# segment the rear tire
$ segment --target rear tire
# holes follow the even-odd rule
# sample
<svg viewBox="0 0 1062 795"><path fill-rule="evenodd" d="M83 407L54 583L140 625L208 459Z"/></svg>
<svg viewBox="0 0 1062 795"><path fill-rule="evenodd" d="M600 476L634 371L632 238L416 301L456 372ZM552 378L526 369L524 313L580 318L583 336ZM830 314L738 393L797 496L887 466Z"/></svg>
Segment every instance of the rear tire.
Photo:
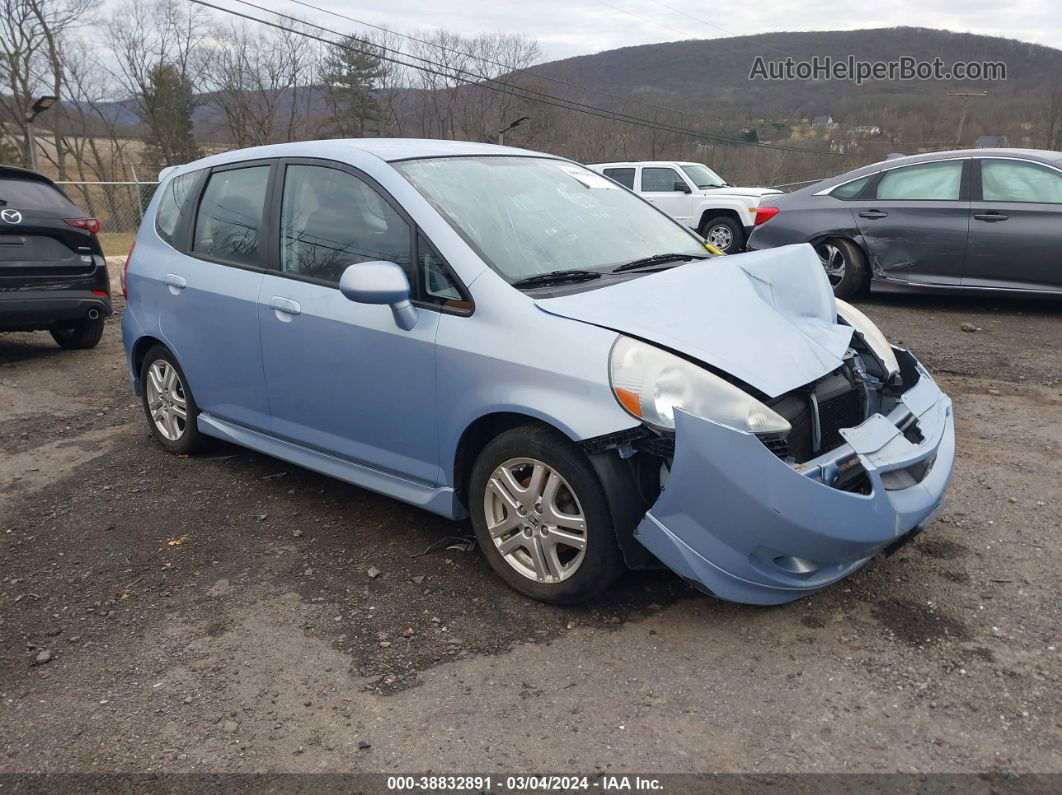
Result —
<svg viewBox="0 0 1062 795"><path fill-rule="evenodd" d="M100 342L104 329L105 320L102 316L92 319L87 316L68 329L53 329L50 333L57 344L67 350L94 348Z"/></svg>
<svg viewBox="0 0 1062 795"><path fill-rule="evenodd" d="M617 545L613 520L605 492L587 456L567 438L551 428L529 425L509 430L489 442L477 458L471 473L468 499L476 538L493 570L512 588L535 599L556 604L573 604L595 596L615 581L626 568Z"/></svg>
<svg viewBox="0 0 1062 795"><path fill-rule="evenodd" d="M846 299L856 295L866 286L866 259L861 249L851 241L843 239L829 239L815 246L815 250L827 274L836 297Z"/></svg>
<svg viewBox="0 0 1062 795"><path fill-rule="evenodd" d="M732 254L740 252L744 247L746 240L744 230L736 220L728 216L717 216L710 219L703 224L701 233L705 238L707 243L711 244L726 254Z"/></svg>
<svg viewBox="0 0 1062 795"><path fill-rule="evenodd" d="M176 454L189 454L202 446L204 439L197 427L198 408L183 372L170 352L163 346L157 345L149 349L142 363L140 375L141 382L142 402L149 426L157 442L167 451Z"/></svg>

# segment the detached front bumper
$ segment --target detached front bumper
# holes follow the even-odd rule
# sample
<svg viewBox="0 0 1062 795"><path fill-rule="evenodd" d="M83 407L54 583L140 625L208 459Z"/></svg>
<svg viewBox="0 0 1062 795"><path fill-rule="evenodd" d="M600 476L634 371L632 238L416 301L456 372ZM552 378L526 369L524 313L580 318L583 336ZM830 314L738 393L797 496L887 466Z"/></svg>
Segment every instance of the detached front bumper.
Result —
<svg viewBox="0 0 1062 795"><path fill-rule="evenodd" d="M779 459L756 437L677 411L676 444L670 475L657 502L640 522L635 537L677 574L729 601L764 605L785 603L813 593L850 574L883 549L917 533L941 505L954 463L954 425L951 401L917 362L920 379L886 417L876 413L856 427L841 431L846 442L824 456L794 467ZM858 465L865 468L870 494L844 491L832 485L840 473Z"/></svg>

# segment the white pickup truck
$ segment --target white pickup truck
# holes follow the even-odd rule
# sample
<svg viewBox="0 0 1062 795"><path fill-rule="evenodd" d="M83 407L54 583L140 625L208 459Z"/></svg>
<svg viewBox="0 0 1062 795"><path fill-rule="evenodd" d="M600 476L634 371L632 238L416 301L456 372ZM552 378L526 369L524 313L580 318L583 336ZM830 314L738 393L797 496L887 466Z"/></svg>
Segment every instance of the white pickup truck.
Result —
<svg viewBox="0 0 1062 795"><path fill-rule="evenodd" d="M728 184L716 173L702 164L676 161L637 161L587 164L589 168L614 180L634 191L672 217L694 229L710 243L728 254L741 251L751 230L762 197L781 193L776 189L735 187Z"/></svg>

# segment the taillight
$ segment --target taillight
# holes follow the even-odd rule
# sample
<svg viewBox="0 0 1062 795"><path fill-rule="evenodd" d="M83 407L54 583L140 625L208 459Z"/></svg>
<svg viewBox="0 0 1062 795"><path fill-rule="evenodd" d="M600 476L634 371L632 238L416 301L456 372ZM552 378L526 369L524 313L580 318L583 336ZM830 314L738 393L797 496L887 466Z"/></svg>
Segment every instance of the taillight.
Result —
<svg viewBox="0 0 1062 795"><path fill-rule="evenodd" d="M127 286L128 270L135 246L135 238L134 241L130 248L121 273L121 280L122 294L124 299L128 299L128 290Z"/></svg>
<svg viewBox="0 0 1062 795"><path fill-rule="evenodd" d="M85 230L93 234L99 233L101 228L99 221L94 218L66 218L65 221L68 225Z"/></svg>
<svg viewBox="0 0 1062 795"><path fill-rule="evenodd" d="M767 206L758 207L754 221L754 225L757 226L766 222L780 212L779 208Z"/></svg>

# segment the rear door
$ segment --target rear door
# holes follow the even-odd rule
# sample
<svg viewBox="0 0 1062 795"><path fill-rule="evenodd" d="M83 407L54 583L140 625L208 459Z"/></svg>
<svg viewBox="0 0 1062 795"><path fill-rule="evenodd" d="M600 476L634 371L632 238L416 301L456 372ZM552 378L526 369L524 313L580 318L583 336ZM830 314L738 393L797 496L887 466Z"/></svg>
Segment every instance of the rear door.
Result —
<svg viewBox="0 0 1062 795"><path fill-rule="evenodd" d="M694 221L692 211L693 203L691 195L692 190L685 179L674 167L643 166L641 170L641 195L675 220L691 227ZM676 186L684 186L685 190L676 190Z"/></svg>
<svg viewBox="0 0 1062 795"><path fill-rule="evenodd" d="M970 159L949 159L893 168L882 172L867 192L868 196L852 202L853 215L870 254L872 274L914 283L958 285L961 281L966 253L970 219L969 185Z"/></svg>
<svg viewBox="0 0 1062 795"><path fill-rule="evenodd" d="M31 178L19 178L12 172L0 173L0 291L11 292L26 290L60 290L72 288L89 289L93 282L93 274L98 265L99 250L89 234L68 224L66 219L82 219L85 215L64 194L47 182Z"/></svg>
<svg viewBox="0 0 1062 795"><path fill-rule="evenodd" d="M964 286L1000 288L1062 290L1062 172L1046 165L1014 158L984 158L975 160L973 201L971 205L970 242L962 282Z"/></svg>
<svg viewBox="0 0 1062 795"><path fill-rule="evenodd" d="M210 415L258 430L268 430L269 418L262 362L257 306L262 279L268 221L264 212L274 169L272 161L252 161L215 168L207 175L192 216L191 212L182 227L178 217L176 229L168 226L170 218L165 211L169 196L164 193L157 215L156 232L167 244L133 255L142 262L146 277L142 285L134 284L130 275L130 302L148 325L156 312L160 331L180 362L200 408ZM173 179L160 189L180 188ZM134 298L134 290L143 291Z"/></svg>

